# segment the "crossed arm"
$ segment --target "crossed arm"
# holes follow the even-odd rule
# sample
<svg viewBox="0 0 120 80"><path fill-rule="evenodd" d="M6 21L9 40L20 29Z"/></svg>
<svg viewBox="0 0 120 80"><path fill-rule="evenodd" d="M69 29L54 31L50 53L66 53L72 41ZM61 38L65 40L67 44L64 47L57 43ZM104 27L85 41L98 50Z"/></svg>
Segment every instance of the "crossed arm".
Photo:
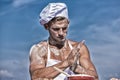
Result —
<svg viewBox="0 0 120 80"><path fill-rule="evenodd" d="M42 79L47 78L49 80L53 79L59 74L61 74L53 68L55 66L61 69L62 70L66 69L69 65L68 66L67 60L62 61L59 63L52 66L46 67L46 58L44 57L45 55L45 53L40 53L40 54L37 52L41 52L43 48L43 47L40 48L36 46L33 48L32 49L30 59L30 72L32 80L37 80L38 79L39 80L41 78Z"/></svg>
<svg viewBox="0 0 120 80"><path fill-rule="evenodd" d="M86 46L85 45L81 48L80 53L81 53L80 56L79 61L79 65L77 65L77 68L75 70L76 73L83 74L87 74L93 76L94 76L95 80L98 80L98 75L94 65L91 60L90 57L89 52Z"/></svg>
<svg viewBox="0 0 120 80"><path fill-rule="evenodd" d="M49 67L46 67L46 58L44 57L47 52L43 53L41 54L43 55L39 55L42 53L39 54L38 52L41 52L43 48L40 48L36 46L36 47L33 48L31 52L30 61L30 71L32 80L37 80L39 78L46 78L50 80L50 79L54 79L56 76L60 74L60 73L53 68L55 66L62 70L64 70L68 67L71 67L72 63L73 65L75 53L77 50L78 49L75 49L72 51L71 52L68 57L68 58L63 61L62 61L59 63ZM76 69L74 71L75 73L80 74L87 74L95 77L95 80L98 80L98 76L95 68L92 62L91 61L88 49L87 48L84 44L83 46L80 50L79 52L80 52L79 64L78 64Z"/></svg>

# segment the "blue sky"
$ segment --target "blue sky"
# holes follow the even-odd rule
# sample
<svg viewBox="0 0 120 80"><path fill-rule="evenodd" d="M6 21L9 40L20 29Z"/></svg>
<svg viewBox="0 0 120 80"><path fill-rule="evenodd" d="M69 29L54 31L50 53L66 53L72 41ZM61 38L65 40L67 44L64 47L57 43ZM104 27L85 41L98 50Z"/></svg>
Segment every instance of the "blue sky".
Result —
<svg viewBox="0 0 120 80"><path fill-rule="evenodd" d="M119 60L120 56L119 51L120 53L120 46L119 48L120 42L120 0L73 0L75 1L67 0L0 0L0 52L0 80L30 80L29 75L29 51L32 45L37 43L40 41L48 38L48 34L46 30L39 24L39 14L42 9L50 2L64 2L68 6L70 22L70 27L67 38L77 41L86 40L86 42L85 42L89 49L91 56L91 58L96 67L97 70L100 78L100 80L107 80L111 78L112 77L116 77L120 78L120 64Z"/></svg>

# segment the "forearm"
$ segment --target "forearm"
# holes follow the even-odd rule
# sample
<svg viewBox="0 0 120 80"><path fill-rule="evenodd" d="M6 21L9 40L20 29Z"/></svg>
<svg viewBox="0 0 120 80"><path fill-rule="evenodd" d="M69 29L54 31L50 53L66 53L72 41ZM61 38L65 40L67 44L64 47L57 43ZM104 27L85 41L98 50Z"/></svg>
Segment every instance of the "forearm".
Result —
<svg viewBox="0 0 120 80"><path fill-rule="evenodd" d="M35 79L31 79L34 80L54 80L54 79L42 78L39 78Z"/></svg>
<svg viewBox="0 0 120 80"><path fill-rule="evenodd" d="M79 65L78 64L76 70L75 68L75 73L83 74L87 74L93 76L94 76L95 80L98 80L98 76L96 72L96 70L92 69L86 69L83 67Z"/></svg>
<svg viewBox="0 0 120 80"><path fill-rule="evenodd" d="M40 68L33 71L31 75L32 75L32 79L43 78L53 79L54 78L59 74L61 74L53 68L54 66L57 67L62 70L66 69L68 66L67 61L62 61L64 62L61 62L52 66L43 68Z"/></svg>

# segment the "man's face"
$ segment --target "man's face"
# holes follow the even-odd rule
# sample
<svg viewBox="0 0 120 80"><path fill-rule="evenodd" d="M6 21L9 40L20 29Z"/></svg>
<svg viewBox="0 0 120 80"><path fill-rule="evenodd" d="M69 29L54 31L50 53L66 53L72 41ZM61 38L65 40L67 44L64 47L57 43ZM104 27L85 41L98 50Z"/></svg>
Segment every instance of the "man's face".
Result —
<svg viewBox="0 0 120 80"><path fill-rule="evenodd" d="M69 21L68 23L67 19L61 21L57 21L51 24L50 29L49 27L50 38L55 41L59 43L64 42L66 38L68 27Z"/></svg>

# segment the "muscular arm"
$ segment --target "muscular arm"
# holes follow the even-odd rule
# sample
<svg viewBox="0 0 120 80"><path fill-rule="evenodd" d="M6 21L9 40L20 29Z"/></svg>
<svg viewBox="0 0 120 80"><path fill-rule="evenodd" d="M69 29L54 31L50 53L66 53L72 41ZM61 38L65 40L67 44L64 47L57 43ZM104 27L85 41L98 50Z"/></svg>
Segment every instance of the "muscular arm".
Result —
<svg viewBox="0 0 120 80"><path fill-rule="evenodd" d="M98 80L98 76L94 65L93 64L90 58L89 52L86 46L84 45L83 45L80 50L80 53L79 64L76 69L75 72L82 74L87 74L95 77L95 80Z"/></svg>
<svg viewBox="0 0 120 80"><path fill-rule="evenodd" d="M59 73L59 72L54 69L53 66L55 66L61 69L62 70L63 70L68 67L67 61L66 60L64 61L49 67L46 67L46 62L45 55L47 52L46 51L48 50L44 50L47 48L41 47L36 46L34 47L33 47L31 51L30 62L30 71L32 80L39 78L45 78L52 79L56 77Z"/></svg>
<svg viewBox="0 0 120 80"><path fill-rule="evenodd" d="M60 62L62 63L59 63L55 65L49 67L39 68L34 71L32 76L34 77L32 78L45 78L52 79L56 77L56 76L60 73L54 69L53 66L55 66L61 69L62 70L63 70L67 67L64 65L64 62Z"/></svg>

